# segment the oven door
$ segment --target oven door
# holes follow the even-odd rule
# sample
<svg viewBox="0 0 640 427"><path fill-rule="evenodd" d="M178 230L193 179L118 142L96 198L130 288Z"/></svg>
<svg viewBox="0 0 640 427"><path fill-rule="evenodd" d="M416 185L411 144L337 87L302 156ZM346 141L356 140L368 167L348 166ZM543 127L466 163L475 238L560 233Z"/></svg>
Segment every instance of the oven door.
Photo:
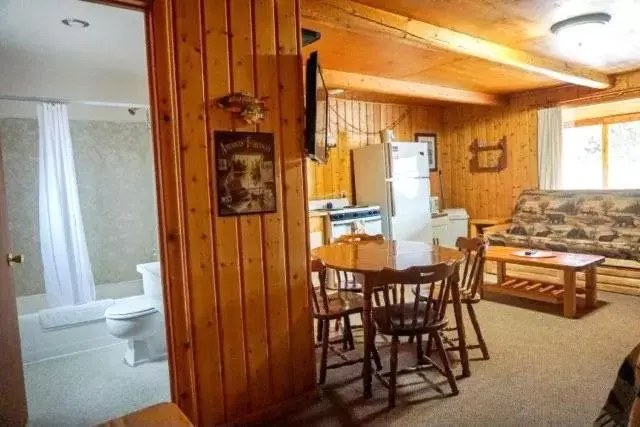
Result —
<svg viewBox="0 0 640 427"><path fill-rule="evenodd" d="M352 226L353 220L346 221L331 221L331 228L330 240L331 242L335 239L343 235L348 234L352 234Z"/></svg>
<svg viewBox="0 0 640 427"><path fill-rule="evenodd" d="M363 232L369 235L373 235L382 234L382 223L380 215L375 217L352 219L341 221L335 221L331 222L331 238L332 240L340 236L347 234L361 233Z"/></svg>
<svg viewBox="0 0 640 427"><path fill-rule="evenodd" d="M365 233L369 235L375 235L382 234L382 221L380 215L375 217L369 218L362 220L364 224Z"/></svg>

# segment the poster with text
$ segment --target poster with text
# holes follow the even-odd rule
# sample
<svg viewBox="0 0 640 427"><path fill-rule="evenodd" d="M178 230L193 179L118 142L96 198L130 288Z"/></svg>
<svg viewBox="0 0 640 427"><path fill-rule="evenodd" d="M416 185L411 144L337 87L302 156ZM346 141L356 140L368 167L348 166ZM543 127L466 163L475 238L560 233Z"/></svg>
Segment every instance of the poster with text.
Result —
<svg viewBox="0 0 640 427"><path fill-rule="evenodd" d="M216 148L215 157L215 166L218 197L218 212L220 216L225 216L276 212L274 148L274 138L273 133L244 132L214 131L214 139Z"/></svg>

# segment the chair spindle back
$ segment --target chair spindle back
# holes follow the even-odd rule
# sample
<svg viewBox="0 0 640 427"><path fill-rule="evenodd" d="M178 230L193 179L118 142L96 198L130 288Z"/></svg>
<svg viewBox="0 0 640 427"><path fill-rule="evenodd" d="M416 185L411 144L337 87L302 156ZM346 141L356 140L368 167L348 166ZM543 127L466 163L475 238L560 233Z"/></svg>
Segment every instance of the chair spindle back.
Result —
<svg viewBox="0 0 640 427"><path fill-rule="evenodd" d="M453 278L456 266L456 262L438 263L428 267L414 267L404 270L398 270L386 269L382 270L375 281L376 291L382 295L382 305L384 306L387 322L393 329L414 329L426 326L431 322L443 320L446 304L449 298ZM416 298L412 301L407 301L404 295L421 295L421 290L426 290L427 299Z"/></svg>
<svg viewBox="0 0 640 427"><path fill-rule="evenodd" d="M466 294L473 298L475 297L483 279L484 268L487 245L481 238L471 238L459 237L456 242L456 246L460 251L464 253L464 265L462 270L462 274L460 278L460 289L461 293Z"/></svg>
<svg viewBox="0 0 640 427"><path fill-rule="evenodd" d="M313 280L309 280L308 288L312 302L314 311L317 314L327 313L329 310L329 304L326 289L326 285L327 269L323 262L319 259L311 259L311 274L313 277L313 273L317 273L319 280L319 286L316 288L313 283Z"/></svg>

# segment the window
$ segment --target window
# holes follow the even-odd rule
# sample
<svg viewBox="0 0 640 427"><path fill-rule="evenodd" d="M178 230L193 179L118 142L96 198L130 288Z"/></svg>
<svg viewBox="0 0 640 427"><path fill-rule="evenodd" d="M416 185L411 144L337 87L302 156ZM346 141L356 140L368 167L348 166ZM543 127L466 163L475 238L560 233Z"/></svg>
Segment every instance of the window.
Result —
<svg viewBox="0 0 640 427"><path fill-rule="evenodd" d="M563 131L562 153L562 183L563 189L594 189L603 188L603 150L602 125L567 128Z"/></svg>
<svg viewBox="0 0 640 427"><path fill-rule="evenodd" d="M640 121L626 122L608 125L608 188L622 189L629 188L640 188Z"/></svg>
<svg viewBox="0 0 640 427"><path fill-rule="evenodd" d="M563 131L562 158L562 189L635 189L640 188L640 135L640 120L632 121L617 121L613 119L603 119L595 125L593 120L589 120L587 124L574 127L566 127Z"/></svg>

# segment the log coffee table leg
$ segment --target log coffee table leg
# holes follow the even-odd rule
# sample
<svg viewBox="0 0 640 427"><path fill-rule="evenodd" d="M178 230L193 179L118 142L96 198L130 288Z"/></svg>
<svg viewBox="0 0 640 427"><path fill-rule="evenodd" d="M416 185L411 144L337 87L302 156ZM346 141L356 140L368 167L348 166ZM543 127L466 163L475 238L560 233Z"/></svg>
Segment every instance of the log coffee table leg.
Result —
<svg viewBox="0 0 640 427"><path fill-rule="evenodd" d="M592 266L585 271L585 304L587 308L594 308L597 300L597 291L596 287L597 277L597 273L596 266Z"/></svg>
<svg viewBox="0 0 640 427"><path fill-rule="evenodd" d="M573 270L564 270L564 316L570 318L574 318L576 315L576 272Z"/></svg>

